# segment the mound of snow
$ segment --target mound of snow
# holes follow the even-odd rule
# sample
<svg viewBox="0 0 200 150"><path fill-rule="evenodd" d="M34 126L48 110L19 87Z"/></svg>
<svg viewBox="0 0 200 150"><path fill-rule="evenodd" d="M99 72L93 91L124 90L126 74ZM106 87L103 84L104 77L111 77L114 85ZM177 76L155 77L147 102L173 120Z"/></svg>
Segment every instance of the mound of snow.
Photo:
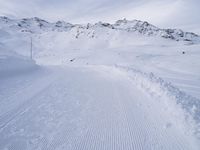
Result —
<svg viewBox="0 0 200 150"><path fill-rule="evenodd" d="M34 70L37 66L34 61L26 57L22 56L19 55L13 52L6 50L1 49L1 46L0 49L0 77L3 77L15 75L17 74L29 72L30 70Z"/></svg>
<svg viewBox="0 0 200 150"><path fill-rule="evenodd" d="M200 100L185 93L180 90L176 87L174 86L170 83L165 81L161 78L160 77L156 77L153 73L148 74L136 69L130 68L129 67L115 66L115 67L123 72L128 73L128 75L137 85L140 89L148 93L152 96L156 98L162 103L163 103L163 107L166 107L164 111L171 111L169 112L172 116L170 117L174 117L180 120L183 116L182 120L184 124L185 120L188 127L188 128L193 130L192 132L200 138ZM182 113L183 114L178 114L178 113Z"/></svg>

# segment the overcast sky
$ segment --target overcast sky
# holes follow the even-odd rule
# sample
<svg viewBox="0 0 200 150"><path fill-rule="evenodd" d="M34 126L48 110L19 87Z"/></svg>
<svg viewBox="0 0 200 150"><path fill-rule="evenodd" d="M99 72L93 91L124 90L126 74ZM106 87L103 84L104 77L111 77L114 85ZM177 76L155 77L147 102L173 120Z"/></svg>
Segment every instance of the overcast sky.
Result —
<svg viewBox="0 0 200 150"><path fill-rule="evenodd" d="M126 18L130 20L134 19L145 20L159 27L180 28L200 33L200 0L0 0L0 15L3 15L14 18L31 17L35 16L51 21L64 20L73 23L82 23L103 21L108 22L113 22L119 19Z"/></svg>

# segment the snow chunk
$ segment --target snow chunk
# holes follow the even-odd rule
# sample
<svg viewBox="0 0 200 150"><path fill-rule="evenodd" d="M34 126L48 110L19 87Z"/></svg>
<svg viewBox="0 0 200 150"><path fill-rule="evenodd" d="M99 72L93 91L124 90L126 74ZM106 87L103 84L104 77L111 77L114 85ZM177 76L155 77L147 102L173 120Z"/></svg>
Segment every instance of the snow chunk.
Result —
<svg viewBox="0 0 200 150"><path fill-rule="evenodd" d="M161 78L160 77L156 77L153 73L148 74L143 72L142 71L127 67L116 66L116 68L120 69L120 70L125 72L128 73L129 77L138 85L138 87L146 92L148 92L151 96L156 97L160 100L164 101L162 103L166 106L166 110L170 109L170 110L174 116L174 117L179 118L183 116L175 114L173 113L177 112L185 114L184 115L184 121L185 119L187 125L192 127L195 130L191 131L200 138L200 100L187 94L171 84L171 83L165 81Z"/></svg>

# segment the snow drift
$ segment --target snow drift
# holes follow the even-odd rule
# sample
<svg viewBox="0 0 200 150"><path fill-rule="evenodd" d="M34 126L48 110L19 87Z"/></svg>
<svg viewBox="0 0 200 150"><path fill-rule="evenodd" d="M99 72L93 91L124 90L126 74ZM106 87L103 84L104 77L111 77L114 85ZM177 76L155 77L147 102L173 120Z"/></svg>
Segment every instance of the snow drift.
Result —
<svg viewBox="0 0 200 150"><path fill-rule="evenodd" d="M14 76L18 74L29 72L35 68L37 67L37 64L36 66L35 61L23 56L21 56L11 51L7 50L4 50L1 46L0 49L0 77L4 77L9 76L15 75Z"/></svg>
<svg viewBox="0 0 200 150"><path fill-rule="evenodd" d="M165 111L169 111L169 114L171 114L171 117L175 117L178 121L182 119L183 124L185 122L188 127L187 131L192 130L190 129L194 130L192 132L200 138L200 100L185 93L180 90L169 82L164 81L161 77L157 77L152 73L148 74L136 69L130 68L131 67L117 66L117 65L114 67L127 74L132 81L133 79L135 84L142 90L148 93L152 96L156 98L159 102L163 104L162 107L165 108Z"/></svg>

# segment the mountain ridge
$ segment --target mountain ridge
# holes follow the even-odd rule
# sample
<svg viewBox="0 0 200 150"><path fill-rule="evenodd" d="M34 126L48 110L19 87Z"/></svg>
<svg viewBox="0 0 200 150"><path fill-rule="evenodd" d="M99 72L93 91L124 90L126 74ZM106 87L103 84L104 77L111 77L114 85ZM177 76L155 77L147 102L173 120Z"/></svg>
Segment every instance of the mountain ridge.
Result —
<svg viewBox="0 0 200 150"><path fill-rule="evenodd" d="M98 28L106 28L110 30L118 30L128 32L135 33L147 36L157 36L162 38L174 40L179 41L186 41L195 43L196 42L200 42L200 36L192 32L184 32L183 30L179 29L162 29L153 25L146 21L135 20L131 20L131 21L125 19L116 21L114 24L108 23L100 22L93 24L89 23L85 24L73 24L63 21L58 21L54 23L51 23L45 20L41 19L37 17L31 18L15 19L11 19L7 17L3 16L0 16L0 28L6 29L8 28L16 31L23 32L36 33L36 34L50 31L65 32L72 30L72 29L76 28L77 32L77 33L75 37L78 38L81 33L88 32L85 30L94 30L94 31ZM94 35L90 37L94 39Z"/></svg>

